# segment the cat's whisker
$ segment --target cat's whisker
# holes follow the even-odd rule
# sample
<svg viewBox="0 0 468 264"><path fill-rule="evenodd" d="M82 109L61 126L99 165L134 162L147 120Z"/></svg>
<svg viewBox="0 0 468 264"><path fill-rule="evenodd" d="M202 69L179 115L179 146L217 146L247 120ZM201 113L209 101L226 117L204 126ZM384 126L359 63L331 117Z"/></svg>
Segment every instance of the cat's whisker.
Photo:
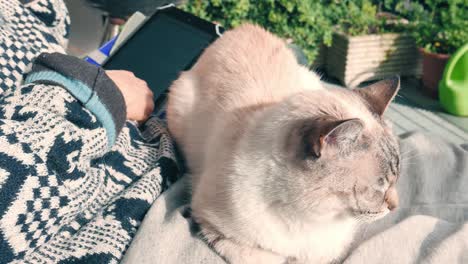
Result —
<svg viewBox="0 0 468 264"><path fill-rule="evenodd" d="M412 149L408 150L404 152L400 152L400 155L403 156L410 154L414 154L418 152L415 150L410 150Z"/></svg>
<svg viewBox="0 0 468 264"><path fill-rule="evenodd" d="M404 157L401 158L401 162L403 162L409 160L415 160L413 159L418 158L422 156L422 155L421 155L416 154L412 155Z"/></svg>
<svg viewBox="0 0 468 264"><path fill-rule="evenodd" d="M416 151L411 151L411 150L404 153L401 153L400 156L402 161L411 159L418 157L422 156L421 155L421 153L419 153Z"/></svg>
<svg viewBox="0 0 468 264"><path fill-rule="evenodd" d="M401 165L404 167L409 167L407 166L417 165L421 163L405 163Z"/></svg>
<svg viewBox="0 0 468 264"><path fill-rule="evenodd" d="M420 164L420 162L416 161L411 161L407 160L409 161L404 161L403 160L402 165L407 165Z"/></svg>
<svg viewBox="0 0 468 264"><path fill-rule="evenodd" d="M410 156L402 157L400 160L402 163L408 161L413 161L417 159L418 158L422 157L422 155L412 155Z"/></svg>
<svg viewBox="0 0 468 264"><path fill-rule="evenodd" d="M403 99L405 101L410 101L408 97L404 95L400 94L397 94L396 97Z"/></svg>
<svg viewBox="0 0 468 264"><path fill-rule="evenodd" d="M410 150L403 153L400 153L401 156L406 156L412 154L416 154L419 152Z"/></svg>
<svg viewBox="0 0 468 264"><path fill-rule="evenodd" d="M408 99L408 98L400 94L397 94L396 97L404 99Z"/></svg>
<svg viewBox="0 0 468 264"><path fill-rule="evenodd" d="M404 162L406 163L402 163L402 168L410 167L415 165L417 166L421 164L417 162Z"/></svg>
<svg viewBox="0 0 468 264"><path fill-rule="evenodd" d="M421 155L414 155L412 156L402 157L400 160L400 162L412 161L417 160L415 159L423 156Z"/></svg>
<svg viewBox="0 0 468 264"><path fill-rule="evenodd" d="M400 163L402 164L406 164L410 162L414 162L418 160L416 156L412 157L409 157L401 160Z"/></svg>

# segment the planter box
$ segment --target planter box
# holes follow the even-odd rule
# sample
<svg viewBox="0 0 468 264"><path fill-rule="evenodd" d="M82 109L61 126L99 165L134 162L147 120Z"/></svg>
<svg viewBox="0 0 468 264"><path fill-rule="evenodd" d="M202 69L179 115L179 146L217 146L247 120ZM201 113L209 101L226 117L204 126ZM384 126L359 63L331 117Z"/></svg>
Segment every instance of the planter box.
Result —
<svg viewBox="0 0 468 264"><path fill-rule="evenodd" d="M392 33L379 35L370 35L350 37L336 32L333 37L333 45L328 49L326 59L326 69L328 74L338 79L344 84L349 87L355 87L359 84L365 81L375 80L397 74L401 76L421 76L421 58L414 41L409 35Z"/></svg>
<svg viewBox="0 0 468 264"><path fill-rule="evenodd" d="M318 69L325 68L326 64L326 58L327 48L326 46L322 44L319 49L317 56L313 62L312 61L311 68L314 69Z"/></svg>

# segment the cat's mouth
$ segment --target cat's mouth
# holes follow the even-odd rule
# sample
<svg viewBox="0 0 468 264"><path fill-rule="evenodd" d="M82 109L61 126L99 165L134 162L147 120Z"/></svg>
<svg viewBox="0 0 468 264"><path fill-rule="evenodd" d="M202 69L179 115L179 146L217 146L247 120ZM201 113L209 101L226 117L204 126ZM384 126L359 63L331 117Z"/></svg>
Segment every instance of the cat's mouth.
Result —
<svg viewBox="0 0 468 264"><path fill-rule="evenodd" d="M361 211L359 216L358 217L365 221L367 221L371 222L382 218L388 214L391 211L387 209L386 210L378 211Z"/></svg>
<svg viewBox="0 0 468 264"><path fill-rule="evenodd" d="M360 211L360 214L372 215L376 215L381 214L386 212L384 211Z"/></svg>
<svg viewBox="0 0 468 264"><path fill-rule="evenodd" d="M387 209L385 209L381 211L360 210L355 211L357 217L362 218L364 218L368 220L376 220L381 218L388 214L390 211Z"/></svg>

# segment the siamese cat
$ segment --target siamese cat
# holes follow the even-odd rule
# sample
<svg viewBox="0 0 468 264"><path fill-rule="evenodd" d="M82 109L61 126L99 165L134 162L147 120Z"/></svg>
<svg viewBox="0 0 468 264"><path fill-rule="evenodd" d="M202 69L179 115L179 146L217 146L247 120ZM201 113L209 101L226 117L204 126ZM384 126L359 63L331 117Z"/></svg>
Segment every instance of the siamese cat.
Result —
<svg viewBox="0 0 468 264"><path fill-rule="evenodd" d="M400 157L397 139L383 118L383 113L399 89L399 77L391 78L360 89L325 88L316 74L298 64L291 50L287 48L284 41L256 25L245 24L227 32L206 49L192 69L181 74L171 87L167 112L169 129L186 158L192 185L192 217L201 227L200 235L213 249L229 263L327 263L337 261L345 254L358 227L382 217L398 205L398 197L394 186L400 174Z"/></svg>

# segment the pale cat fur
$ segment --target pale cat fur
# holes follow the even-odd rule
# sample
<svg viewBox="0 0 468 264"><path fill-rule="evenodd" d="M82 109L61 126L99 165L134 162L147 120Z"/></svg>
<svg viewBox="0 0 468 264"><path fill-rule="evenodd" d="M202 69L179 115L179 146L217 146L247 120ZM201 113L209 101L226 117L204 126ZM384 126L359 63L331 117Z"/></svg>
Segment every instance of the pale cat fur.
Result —
<svg viewBox="0 0 468 264"><path fill-rule="evenodd" d="M185 156L192 181L192 216L201 228L201 236L229 263L325 263L338 260L345 253L359 224L381 217L396 206L397 196L393 186L399 174L399 158L397 141L380 117L400 86L398 79L383 81L358 92L342 89L325 89L316 75L298 64L293 54L280 39L257 26L247 24L227 32L207 49L190 71L182 73L170 89L168 112L169 129Z"/></svg>

